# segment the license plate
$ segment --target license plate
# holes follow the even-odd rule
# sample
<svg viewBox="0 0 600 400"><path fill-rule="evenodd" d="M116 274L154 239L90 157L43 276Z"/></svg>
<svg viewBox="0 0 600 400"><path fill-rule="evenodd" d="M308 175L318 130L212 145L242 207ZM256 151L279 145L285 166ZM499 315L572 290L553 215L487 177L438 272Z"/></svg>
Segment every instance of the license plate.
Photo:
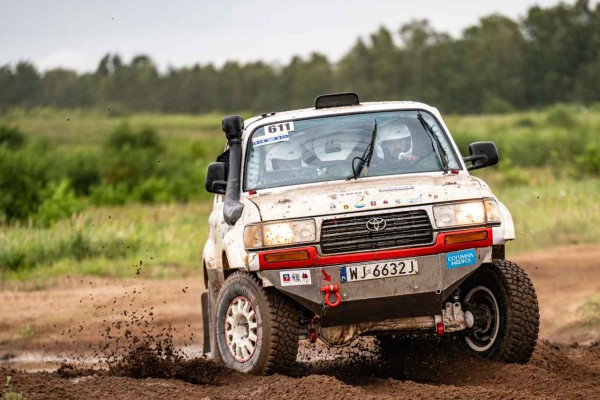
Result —
<svg viewBox="0 0 600 400"><path fill-rule="evenodd" d="M342 267L340 273L342 283L383 278L418 274L418 264L416 259L404 259L402 260L392 261L369 264Z"/></svg>

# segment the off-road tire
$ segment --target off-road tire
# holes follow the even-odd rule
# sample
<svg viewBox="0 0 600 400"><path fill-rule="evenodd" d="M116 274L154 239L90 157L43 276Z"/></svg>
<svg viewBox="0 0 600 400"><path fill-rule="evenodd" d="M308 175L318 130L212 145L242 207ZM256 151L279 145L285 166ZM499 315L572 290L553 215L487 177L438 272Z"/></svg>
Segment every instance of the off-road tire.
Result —
<svg viewBox="0 0 600 400"><path fill-rule="evenodd" d="M218 291L219 291L217 282L212 282L208 281L208 315L209 327L210 349L211 354L214 361L218 363L222 363L222 359L218 347L216 339L216 322L215 318L216 316L215 312L217 301Z"/></svg>
<svg viewBox="0 0 600 400"><path fill-rule="evenodd" d="M257 278L250 273L242 272L236 272L227 278L219 292L215 312L215 330L216 342L222 362L228 367L243 372L258 375L263 375L278 372L288 372L296 360L299 344L299 323L298 310L290 300L272 288L264 288ZM226 330L232 328L226 321L228 311L240 297L253 308L257 323L256 334L257 338L254 350L249 359L242 361L237 360L233 354L235 350L227 343Z"/></svg>
<svg viewBox="0 0 600 400"><path fill-rule="evenodd" d="M491 263L482 265L461 287L466 310L473 307L474 303L469 303L469 293L473 294L471 299L475 299L479 293L484 297L489 295L488 291L492 293L498 305L498 313L499 317L497 334L486 344L481 341L482 346L477 347L474 329L466 330L463 343L467 349L486 358L502 362L523 364L528 362L534 351L538 337L539 327L539 310L536 293L531 281L523 269L513 262L497 259Z"/></svg>

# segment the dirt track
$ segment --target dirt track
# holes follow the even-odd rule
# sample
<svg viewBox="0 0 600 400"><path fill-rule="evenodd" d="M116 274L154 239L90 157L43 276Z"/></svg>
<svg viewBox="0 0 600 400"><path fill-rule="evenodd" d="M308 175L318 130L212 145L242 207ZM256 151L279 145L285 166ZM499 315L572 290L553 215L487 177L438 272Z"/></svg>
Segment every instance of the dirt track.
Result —
<svg viewBox="0 0 600 400"><path fill-rule="evenodd" d="M28 291L4 288L0 293L0 383L4 383L5 375L12 375L13 392L21 392L29 398L186 398L191 396L217 398L429 398L598 398L597 386L600 381L600 334L598 325L582 319L581 304L591 296L600 293L600 245L586 245L539 252L514 258L527 270L538 292L542 319L540 336L551 341L540 341L532 359L528 365L504 365L467 357L452 343L434 341L403 349L392 365L381 363L368 339L358 342L353 349L336 352L302 343L300 360L295 376L251 377L226 371L208 361L196 358L201 344L201 324L199 307L200 279L169 281L130 280L126 282L95 279L65 279L49 289ZM118 337L120 346L131 344L131 338L142 332L173 340L177 346L191 345L185 348L192 357L182 362L159 366L154 370L143 368L123 368L111 376L105 371L91 371L63 369L59 372L20 372L14 369L56 368L63 357L80 358L87 366L94 365L93 350L113 351ZM178 379L135 379L131 377L174 377ZM314 362L315 357L326 361Z"/></svg>

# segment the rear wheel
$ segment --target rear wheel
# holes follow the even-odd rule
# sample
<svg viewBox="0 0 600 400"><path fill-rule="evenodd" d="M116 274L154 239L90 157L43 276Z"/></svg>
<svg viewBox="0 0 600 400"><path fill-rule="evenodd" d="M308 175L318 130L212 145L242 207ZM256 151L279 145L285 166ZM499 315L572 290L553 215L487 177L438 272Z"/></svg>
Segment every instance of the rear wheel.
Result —
<svg viewBox="0 0 600 400"><path fill-rule="evenodd" d="M291 301L271 288L263 288L259 281L249 273L236 272L227 279L219 292L215 312L216 343L221 359L226 366L244 372L259 375L287 371L296 360L298 350L299 328L299 320L297 310Z"/></svg>
<svg viewBox="0 0 600 400"><path fill-rule="evenodd" d="M539 329L539 310L535 290L528 276L517 264L504 260L495 260L490 264L483 265L462 287L465 309L472 312L475 320L473 328L469 329L464 337L464 344L470 350L486 358L504 362L518 363L522 364L528 362L535 348Z"/></svg>

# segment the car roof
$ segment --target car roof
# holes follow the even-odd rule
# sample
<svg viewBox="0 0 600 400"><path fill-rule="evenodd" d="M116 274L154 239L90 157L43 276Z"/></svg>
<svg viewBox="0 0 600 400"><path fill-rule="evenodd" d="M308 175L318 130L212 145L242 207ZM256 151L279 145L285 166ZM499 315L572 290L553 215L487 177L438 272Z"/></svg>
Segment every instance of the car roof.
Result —
<svg viewBox="0 0 600 400"><path fill-rule="evenodd" d="M245 121L244 128L248 131L253 130L255 126L259 126L297 119L302 119L318 117L358 113L384 111L421 109L429 112L441 119L440 113L436 108L420 102L404 101L387 101L385 102L367 102L356 105L324 108L319 109L313 108L300 109L280 112L262 114L262 115L250 118Z"/></svg>

